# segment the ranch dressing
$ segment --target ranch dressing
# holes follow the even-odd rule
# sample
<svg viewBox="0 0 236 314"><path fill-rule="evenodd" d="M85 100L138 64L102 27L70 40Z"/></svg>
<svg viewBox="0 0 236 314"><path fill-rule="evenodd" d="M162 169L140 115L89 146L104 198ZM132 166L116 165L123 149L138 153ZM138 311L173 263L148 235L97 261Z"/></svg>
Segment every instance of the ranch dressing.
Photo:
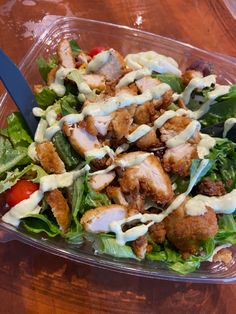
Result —
<svg viewBox="0 0 236 314"><path fill-rule="evenodd" d="M92 60L88 63L87 70L88 74L90 72L95 72L99 70L108 60L110 56L110 52L112 49L108 50L106 50L101 52L94 56Z"/></svg>
<svg viewBox="0 0 236 314"><path fill-rule="evenodd" d="M230 118L226 120L224 124L224 128L223 135L224 139L227 135L227 134L234 125L235 123L236 125L236 118Z"/></svg>
<svg viewBox="0 0 236 314"><path fill-rule="evenodd" d="M55 75L55 79L54 82L49 85L49 88L52 90L60 97L64 96L66 89L64 85L64 80L67 75L72 71L75 69L73 68L68 68L60 67L57 71Z"/></svg>
<svg viewBox="0 0 236 314"><path fill-rule="evenodd" d="M216 142L215 138L212 137L207 134L200 133L201 140L200 141L197 146L197 150L199 158L202 159L209 154L210 150L211 149L215 146Z"/></svg>
<svg viewBox="0 0 236 314"><path fill-rule="evenodd" d="M143 78L144 76L151 75L151 71L149 69L145 68L141 69L140 69L132 71L124 75L120 80L116 86L116 88L120 88L128 85L132 83L136 80Z"/></svg>
<svg viewBox="0 0 236 314"><path fill-rule="evenodd" d="M42 118L41 118L38 124L34 137L34 141L38 143L40 143L44 141L44 135L48 126L48 124L46 120Z"/></svg>

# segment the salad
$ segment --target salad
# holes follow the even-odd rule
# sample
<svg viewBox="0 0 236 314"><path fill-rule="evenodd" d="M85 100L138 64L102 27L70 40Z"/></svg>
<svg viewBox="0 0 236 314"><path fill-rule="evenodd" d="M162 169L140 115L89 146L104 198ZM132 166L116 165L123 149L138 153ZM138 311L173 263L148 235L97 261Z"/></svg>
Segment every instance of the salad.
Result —
<svg viewBox="0 0 236 314"><path fill-rule="evenodd" d="M124 58L118 51L111 48L97 47L88 52L81 49L76 40L62 39L58 46L57 53L46 60L42 56L36 61L44 83L33 86L38 106L32 109L39 122L33 139L19 113L11 113L7 118L7 127L0 129L0 192L5 204L1 210L2 221L32 233L40 233L49 237L63 237L69 244L80 245L85 239L91 242L96 253L110 255L115 257L166 263L169 268L183 274L195 271L203 261L231 264L232 254L229 247L236 243L236 144L227 139L227 134L236 121L236 85L218 85L216 75L212 74L208 65L202 62L197 62L182 72L173 58L151 51L127 54ZM201 128L224 122L224 138L215 138L201 132Z"/></svg>

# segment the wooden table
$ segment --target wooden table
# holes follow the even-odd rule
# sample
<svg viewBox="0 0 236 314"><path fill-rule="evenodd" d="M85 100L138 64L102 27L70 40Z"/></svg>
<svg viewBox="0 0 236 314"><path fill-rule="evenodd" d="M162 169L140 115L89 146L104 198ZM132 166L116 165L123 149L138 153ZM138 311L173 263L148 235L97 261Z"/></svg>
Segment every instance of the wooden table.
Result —
<svg viewBox="0 0 236 314"><path fill-rule="evenodd" d="M216 285L168 282L141 278L98 269L68 261L62 258L51 255L18 242L11 242L0 245L0 313L51 313L174 313L235 313L236 307L236 285ZM236 22L223 1L217 0L124 0L120 1L84 0L54 0L32 1L0 0L0 45L15 62L19 62L42 31L50 22L52 14L89 18L127 25L177 39L208 50L215 51L236 57Z"/></svg>

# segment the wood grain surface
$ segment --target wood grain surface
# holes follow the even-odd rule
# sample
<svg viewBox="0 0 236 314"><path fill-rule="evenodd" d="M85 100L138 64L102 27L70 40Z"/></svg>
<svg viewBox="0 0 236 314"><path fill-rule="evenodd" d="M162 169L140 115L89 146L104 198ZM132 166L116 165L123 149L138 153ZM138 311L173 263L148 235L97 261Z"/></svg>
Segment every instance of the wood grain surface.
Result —
<svg viewBox="0 0 236 314"><path fill-rule="evenodd" d="M170 313L223 313L232 314L236 312L236 285L216 285L169 282L135 277L75 263L49 254L21 243L15 241L0 244L0 313L41 313L45 314L58 313ZM47 0L35 1L0 0L0 45L17 64L19 62L44 29L48 27L53 19L52 15L75 16L117 23L145 30L186 42L204 49L236 57L236 21L222 0L111 0L107 1L97 0Z"/></svg>

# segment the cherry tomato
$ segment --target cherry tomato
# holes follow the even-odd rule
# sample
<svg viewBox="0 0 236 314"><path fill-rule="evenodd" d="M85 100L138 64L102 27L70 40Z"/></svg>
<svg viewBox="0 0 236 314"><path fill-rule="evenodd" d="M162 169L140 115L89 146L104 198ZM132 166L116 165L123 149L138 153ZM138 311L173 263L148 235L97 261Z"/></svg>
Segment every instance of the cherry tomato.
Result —
<svg viewBox="0 0 236 314"><path fill-rule="evenodd" d="M92 49L91 50L88 54L90 57L93 57L99 53L105 50L106 50L106 48L101 46L97 46L99 47L95 47Z"/></svg>
<svg viewBox="0 0 236 314"><path fill-rule="evenodd" d="M17 182L16 184L6 191L6 203L11 207L15 206L17 204L23 200L28 199L32 193L38 190L39 188L39 184L33 183L32 181L24 180L23 179L18 181Z"/></svg>

